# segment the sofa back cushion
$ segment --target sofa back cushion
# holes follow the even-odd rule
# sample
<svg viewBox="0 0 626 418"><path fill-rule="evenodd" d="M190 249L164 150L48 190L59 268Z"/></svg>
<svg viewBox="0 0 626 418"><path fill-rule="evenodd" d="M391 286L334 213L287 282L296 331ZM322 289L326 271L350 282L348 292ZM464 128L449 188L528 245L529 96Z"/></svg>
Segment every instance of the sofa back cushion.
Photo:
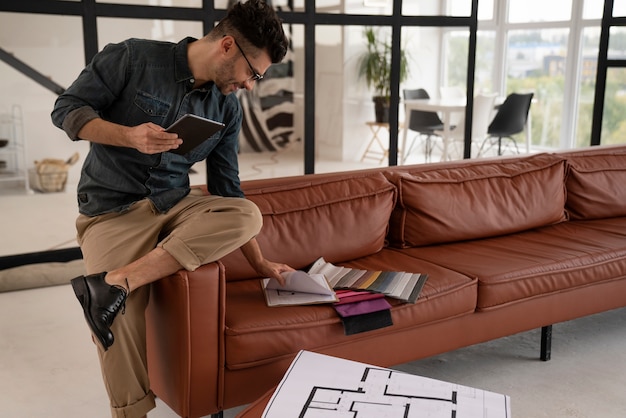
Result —
<svg viewBox="0 0 626 418"><path fill-rule="evenodd" d="M248 182L242 184L246 197L257 204L263 216L263 227L257 239L265 257L270 260L285 263L297 269L303 268L322 256L329 262L345 261L372 254L381 250L385 243L390 216L396 201L396 189L381 172L359 173L355 172L330 175L316 175ZM226 268L227 280L251 278L258 276L247 262L241 251L237 250L221 260Z"/></svg>
<svg viewBox="0 0 626 418"><path fill-rule="evenodd" d="M563 158L546 153L532 156L483 160L467 160L451 163L416 166L407 172L389 170L388 177L398 188L398 204L391 217L389 238L392 246L411 247L482 238L512 233L564 221L565 190L564 186L565 162Z"/></svg>
<svg viewBox="0 0 626 418"><path fill-rule="evenodd" d="M606 154L584 155L569 156L566 183L567 193L566 210L571 220L597 219L621 216L626 216L626 153L616 154L606 152Z"/></svg>

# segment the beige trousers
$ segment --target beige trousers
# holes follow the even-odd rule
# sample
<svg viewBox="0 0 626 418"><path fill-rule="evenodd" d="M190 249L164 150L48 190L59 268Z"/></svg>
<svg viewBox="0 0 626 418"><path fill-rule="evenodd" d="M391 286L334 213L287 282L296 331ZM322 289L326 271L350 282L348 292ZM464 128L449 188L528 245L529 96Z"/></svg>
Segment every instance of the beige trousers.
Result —
<svg viewBox="0 0 626 418"><path fill-rule="evenodd" d="M128 211L92 217L80 215L76 222L78 237L88 274L110 271L128 264L143 256L158 246L166 250L186 269L192 271L201 265L214 261L237 249L258 234L262 225L262 217L256 205L247 199L206 196L193 192L165 214L156 213L150 201L146 200L135 203ZM112 418L139 418L155 407L154 395L151 391L147 372L146 349L145 312L149 297L149 285L132 291L126 302L125 313L117 315L112 326L115 342L106 352L97 344L104 383L110 399Z"/></svg>

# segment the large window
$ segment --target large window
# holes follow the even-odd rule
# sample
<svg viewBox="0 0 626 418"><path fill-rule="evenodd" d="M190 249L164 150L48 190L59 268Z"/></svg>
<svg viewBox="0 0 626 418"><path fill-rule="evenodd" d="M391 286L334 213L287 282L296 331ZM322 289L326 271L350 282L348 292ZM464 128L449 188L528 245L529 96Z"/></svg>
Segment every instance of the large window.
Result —
<svg viewBox="0 0 626 418"><path fill-rule="evenodd" d="M503 97L514 92L534 92L534 98L530 112L532 150L537 151L590 145L593 100L594 96L600 26L604 4L603 0L511 0L507 2L479 2L479 28L477 40L475 79L475 92L496 92ZM459 30L446 36L445 83L466 85L464 81L457 73L458 63L454 53L467 47L466 37ZM610 54L622 60L626 55L626 31L617 27L611 34ZM461 10L467 3L460 0L451 0L451 7ZM610 130L619 124L609 120L603 127ZM619 76L610 76L614 83L619 84ZM605 111L605 117L610 118L614 117L612 113Z"/></svg>
<svg viewBox="0 0 626 418"><path fill-rule="evenodd" d="M394 16L394 0L273 0L272 4L284 13L290 29L293 48L288 75L293 78L289 91L293 98L293 137L302 143L314 144L303 151L305 161L328 158L358 163L370 134L367 123L374 118L372 94L356 76L353 56L366 45L361 30L369 25L400 28L401 47L409 54L410 77L399 86L400 99L403 89L425 88L433 98L466 92L471 32L472 0L403 0L400 16ZM478 26L474 75L474 93L497 93L501 98L512 92L534 91L535 96L531 109L533 151L588 145L590 137L600 30L604 0L479 0L478 5ZM97 28L85 46L87 58L106 43L133 36L175 41L186 35L201 36L212 21L202 21L208 14L187 9L205 7L212 13L214 6L220 15L231 0L96 0L96 11L107 11L85 26L77 2L49 1L64 11L52 10L52 15L43 11L48 2L26 1L13 4L31 3L38 12L31 15L9 12L0 14L4 29L3 47L63 85L72 81L84 63L77 54L62 54L64 71L55 59L38 60L71 44L72 50L82 53L81 35L91 28ZM603 137L610 143L620 140L621 121L618 109L625 94L622 71L609 71ZM621 60L626 56L626 28L613 27L610 37L609 58ZM50 21L55 31L40 42L41 35L31 31L27 36L15 36L24 27L45 27ZM626 16L626 0L615 0L614 16ZM19 45L27 38L46 49L40 54L32 54L36 49ZM402 106L398 103L396 124L400 127L407 119ZM164 18L162 8L171 7L175 16ZM2 71L15 78L14 72L1 63ZM33 141L52 136L43 132L35 135ZM320 171L313 163L304 170ZM307 65L313 54L316 66ZM45 109L51 108L50 99L46 97ZM110 16L112 9L120 13L119 17ZM313 79L314 91L306 91ZM138 15L144 5L146 16Z"/></svg>

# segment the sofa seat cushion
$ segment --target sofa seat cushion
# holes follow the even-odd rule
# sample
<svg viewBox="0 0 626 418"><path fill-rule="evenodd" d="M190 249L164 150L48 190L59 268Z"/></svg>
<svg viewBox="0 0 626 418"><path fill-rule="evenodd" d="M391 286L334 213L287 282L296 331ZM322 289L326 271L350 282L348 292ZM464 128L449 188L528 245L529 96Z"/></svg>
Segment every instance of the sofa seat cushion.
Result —
<svg viewBox="0 0 626 418"><path fill-rule="evenodd" d="M329 262L354 259L380 251L385 243L390 216L396 201L396 188L379 172L364 173L342 173L334 175L314 175L295 178L270 179L246 183L245 196L258 206L263 216L263 227L256 239L267 259L288 264L295 268L303 268L322 256ZM220 260L226 267L227 280L254 278L257 274L247 262L239 249Z"/></svg>
<svg viewBox="0 0 626 418"><path fill-rule="evenodd" d="M597 282L626 278L626 217L601 220L566 222L513 235L444 245L403 250L418 258L424 259L470 276L476 276L479 281L477 306L479 310L488 310L521 300L590 285Z"/></svg>
<svg viewBox="0 0 626 418"><path fill-rule="evenodd" d="M390 179L398 188L398 204L391 218L389 238L392 245L402 248L491 237L508 234L565 221L565 159L548 153L530 156L483 160L421 165L401 171L390 169L388 175Z"/></svg>
<svg viewBox="0 0 626 418"><path fill-rule="evenodd" d="M389 298L394 326L349 336L346 336L340 319L331 304L319 305L267 307L258 279L234 281L227 282L226 303L225 355L227 368L233 370L256 366L292 356L302 349L313 350L366 340L370 335L390 333L474 312L476 303L476 280L425 261L414 259L405 254L384 250L378 253L343 265L380 270L389 270L391 265L398 266L397 270L403 270L415 272L428 271L429 277L416 304L405 303Z"/></svg>

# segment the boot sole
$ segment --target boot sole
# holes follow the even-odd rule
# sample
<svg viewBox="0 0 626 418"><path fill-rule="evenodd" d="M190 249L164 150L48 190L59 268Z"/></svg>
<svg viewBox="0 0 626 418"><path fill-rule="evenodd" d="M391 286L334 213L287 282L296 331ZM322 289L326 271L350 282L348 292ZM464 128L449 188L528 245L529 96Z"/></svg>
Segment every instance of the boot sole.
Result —
<svg viewBox="0 0 626 418"><path fill-rule="evenodd" d="M91 299L88 290L85 277L78 277L71 280L71 284L74 292L83 309L84 316L93 334L98 340L105 351L107 351L109 346L106 343L103 336L98 331L89 313L91 303Z"/></svg>

